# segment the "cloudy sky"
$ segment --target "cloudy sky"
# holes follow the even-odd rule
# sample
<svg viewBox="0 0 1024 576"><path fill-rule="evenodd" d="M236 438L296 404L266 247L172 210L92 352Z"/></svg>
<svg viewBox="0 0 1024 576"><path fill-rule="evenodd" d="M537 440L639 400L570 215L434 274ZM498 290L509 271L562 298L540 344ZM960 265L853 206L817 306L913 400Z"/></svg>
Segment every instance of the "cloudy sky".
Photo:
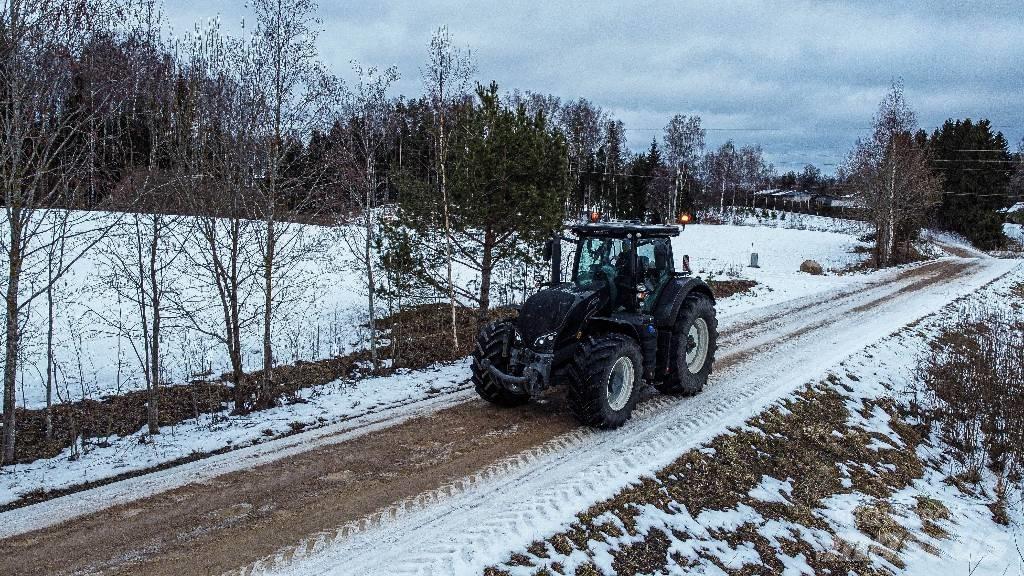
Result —
<svg viewBox="0 0 1024 576"><path fill-rule="evenodd" d="M471 48L481 82L496 80L501 87L555 94L565 99L587 97L626 123L631 148L644 149L674 113L699 114L708 130L708 144L717 146L729 138L740 144L760 144L781 172L811 162L830 173L865 129L893 77L905 80L907 98L923 127L930 130L947 118L989 118L1016 148L1024 135L1024 8L1020 0L1000 1L713 2L566 2L523 0L517 2L385 0L350 2L320 0L321 57L343 78L350 77L350 61L379 66L396 65L403 76L395 92L414 96L422 91L421 69L432 30L447 24L457 44ZM164 0L167 17L178 33L218 16L229 30L249 14L242 0Z"/></svg>

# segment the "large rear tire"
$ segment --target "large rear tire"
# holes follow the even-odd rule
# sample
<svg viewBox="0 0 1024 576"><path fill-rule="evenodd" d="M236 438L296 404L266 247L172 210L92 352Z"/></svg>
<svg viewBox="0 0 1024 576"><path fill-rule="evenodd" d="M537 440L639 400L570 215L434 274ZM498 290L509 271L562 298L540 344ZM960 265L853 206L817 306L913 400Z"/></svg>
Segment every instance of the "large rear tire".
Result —
<svg viewBox="0 0 1024 576"><path fill-rule="evenodd" d="M702 391L712 370L717 348L717 323L716 312L710 298L702 294L690 294L681 306L671 340L669 374L655 386L663 393L681 395L693 395Z"/></svg>
<svg viewBox="0 0 1024 576"><path fill-rule="evenodd" d="M472 361L472 379L475 388L480 397L489 402L502 407L511 407L526 403L530 399L527 393L519 394L510 391L494 378L490 371L485 368L483 361L487 360L495 367L502 371L507 372L510 359L502 353L511 342L514 329L510 321L500 321L489 324L483 328L477 338Z"/></svg>
<svg viewBox="0 0 1024 576"><path fill-rule="evenodd" d="M628 420L637 403L642 383L643 362L639 347L633 339L619 334L592 338L579 345L569 371L568 388L569 406L576 417L582 424L609 429L617 428Z"/></svg>

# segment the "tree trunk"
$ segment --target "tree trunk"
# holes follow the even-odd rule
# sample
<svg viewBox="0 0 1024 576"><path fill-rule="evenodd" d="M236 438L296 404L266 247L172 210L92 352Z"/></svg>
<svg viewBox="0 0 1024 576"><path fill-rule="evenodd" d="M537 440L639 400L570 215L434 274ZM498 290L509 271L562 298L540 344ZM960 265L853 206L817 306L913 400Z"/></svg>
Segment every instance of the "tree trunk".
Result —
<svg viewBox="0 0 1024 576"><path fill-rule="evenodd" d="M10 210L10 254L8 283L6 295L5 352L3 408L3 447L0 465L13 463L15 458L15 393L19 339L18 312L18 295L22 266L21 225L20 210L13 206Z"/></svg>
<svg viewBox="0 0 1024 576"><path fill-rule="evenodd" d="M482 322L486 317L486 313L489 309L490 301L490 294L493 266L493 253L495 241L495 234L489 226L485 231L484 236L483 248L481 263L481 280L479 296L480 305L479 310L479 320Z"/></svg>
<svg viewBox="0 0 1024 576"><path fill-rule="evenodd" d="M444 123L443 100L439 124L439 149L440 187L442 197L445 237L447 284L451 316L451 326L453 346L456 351L459 347L456 316L456 302L453 282L452 257L452 238L450 222L449 207L446 184L446 163L444 141Z"/></svg>
<svg viewBox="0 0 1024 576"><path fill-rule="evenodd" d="M259 399L260 407L267 408L273 405L272 393L273 389L273 358L271 336L271 320L273 308L273 272L276 237L275 223L273 217L267 217L267 244L264 256L264 303L263 326L263 374Z"/></svg>
<svg viewBox="0 0 1024 576"><path fill-rule="evenodd" d="M242 363L240 335L238 266L240 245L241 223L239 219L233 218L231 224L231 230L230 273L227 279L228 315L226 319L226 332L234 386L235 413L243 414L247 411L246 402L246 395L244 390L245 378Z"/></svg>
<svg viewBox="0 0 1024 576"><path fill-rule="evenodd" d="M151 376L150 380L151 384L148 396L147 411L147 420L149 434L159 434L159 407L160 353L159 349L160 343L161 306L157 259L160 229L160 217L154 215L149 259L149 280L151 292L151 297L150 301L152 318L150 368Z"/></svg>
<svg viewBox="0 0 1024 576"><path fill-rule="evenodd" d="M367 187L364 205L365 236L364 257L366 265L368 293L368 319L371 350L371 360L374 370L378 370L378 359L375 310L375 287L374 270L372 256L373 232L373 213L375 206L374 200L376 188L375 176L372 157L368 153L367 158Z"/></svg>
<svg viewBox="0 0 1024 576"><path fill-rule="evenodd" d="M54 324L54 313L53 290L52 267L48 271L49 283L46 290L47 304L47 314L46 367L46 398L45 421L45 436L47 440L51 440L53 431L52 422L52 406L53 378L54 374L53 367L54 363L53 352Z"/></svg>

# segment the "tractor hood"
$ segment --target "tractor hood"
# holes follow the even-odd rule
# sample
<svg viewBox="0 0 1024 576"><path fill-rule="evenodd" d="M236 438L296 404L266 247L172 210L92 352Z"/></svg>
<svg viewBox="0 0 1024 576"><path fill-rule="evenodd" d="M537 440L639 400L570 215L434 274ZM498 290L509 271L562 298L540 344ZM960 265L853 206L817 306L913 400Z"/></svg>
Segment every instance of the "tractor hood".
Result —
<svg viewBox="0 0 1024 576"><path fill-rule="evenodd" d="M515 325L524 345L539 351L543 349L550 350L558 336L565 333L568 327L573 334L577 325L581 324L584 317L591 314L599 307L601 290L581 289L570 283L564 283L540 291L529 298L522 306ZM544 342L537 342L542 336L552 336Z"/></svg>

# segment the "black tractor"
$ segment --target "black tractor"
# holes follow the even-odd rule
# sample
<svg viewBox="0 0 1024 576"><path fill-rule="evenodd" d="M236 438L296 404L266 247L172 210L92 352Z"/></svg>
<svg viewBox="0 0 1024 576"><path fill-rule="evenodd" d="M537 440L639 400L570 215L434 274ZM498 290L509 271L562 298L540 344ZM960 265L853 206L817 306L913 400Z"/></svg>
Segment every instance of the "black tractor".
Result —
<svg viewBox="0 0 1024 576"><path fill-rule="evenodd" d="M716 349L717 325L714 296L706 283L690 274L687 258L679 272L675 269L671 238L679 235L680 226L627 222L593 222L572 226L573 238L554 237L546 243L543 256L551 262L551 277L519 308L517 317L488 324L478 337L472 363L473 381L480 397L499 406L521 405L553 385L567 385L569 405L577 418L586 425L615 429L630 418L645 380L666 394L691 395L701 391L712 369ZM561 280L561 242L565 240L576 243L570 282Z"/></svg>

